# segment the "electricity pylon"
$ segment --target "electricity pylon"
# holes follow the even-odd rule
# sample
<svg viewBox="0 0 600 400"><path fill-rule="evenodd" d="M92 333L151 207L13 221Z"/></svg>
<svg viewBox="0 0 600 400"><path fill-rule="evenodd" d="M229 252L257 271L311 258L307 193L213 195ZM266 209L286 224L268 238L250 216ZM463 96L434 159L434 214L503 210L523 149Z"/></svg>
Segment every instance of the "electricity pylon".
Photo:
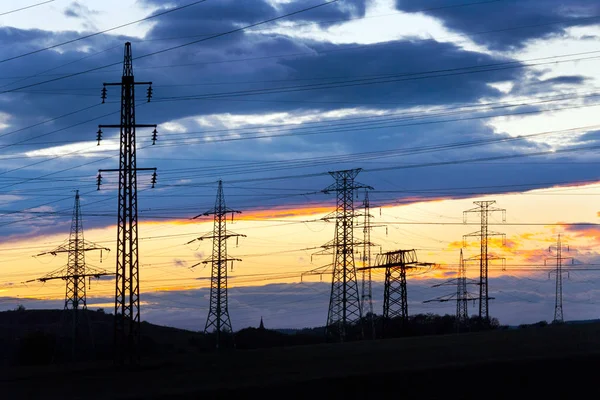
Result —
<svg viewBox="0 0 600 400"><path fill-rule="evenodd" d="M106 100L107 86L119 86L121 90L121 122L116 125L99 125L97 138L99 146L102 136L102 128L115 128L120 130L120 160L118 169L100 169L97 181L99 191L102 179L101 172L118 172L119 177L117 247L114 330L115 363L124 364L128 357L130 364L139 362L140 320L140 303L138 241L137 171L153 171L152 180L152 188L156 182L156 168L137 168L136 155L136 128L153 128L152 145L157 141L157 124L136 124L135 115L135 85L148 85L147 98L149 103L152 93L152 82L136 82L133 73L131 42L125 43L122 81L117 83L103 83L102 102Z"/></svg>
<svg viewBox="0 0 600 400"><path fill-rule="evenodd" d="M233 215L241 212L226 207L222 184L222 180L218 180L218 189L214 208L211 210L195 217L214 215L214 221L213 232L202 236L187 243L209 239L213 240L212 256L207 260L203 261L204 264L210 263L212 265L211 276L210 299L209 311L204 331L205 335L214 331L216 335L216 347L219 348L222 340L222 333L232 334L233 332L229 314L227 292L228 288L227 275L228 261L233 269L233 261L241 261L241 259L235 258L230 258L227 253L227 239L233 237L246 237L246 235L239 234L231 232L227 232L226 224L227 214L231 214L233 219Z"/></svg>
<svg viewBox="0 0 600 400"><path fill-rule="evenodd" d="M408 320L408 306L407 283L406 279L408 270L426 267L430 267L436 264L431 263L419 262L417 258L416 252L413 248L412 250L399 250L386 252L377 255L375 265L359 268L359 270L370 269L385 269L385 275L383 313L384 325L391 319L399 317L404 325Z"/></svg>
<svg viewBox="0 0 600 400"><path fill-rule="evenodd" d="M66 282L64 310L61 323L63 334L69 331L71 346L71 360L75 360L78 350L84 348L83 337L83 328L89 329L89 340L92 341L92 333L87 312L86 279L98 278L102 276L113 275L104 270L86 266L85 257L86 251L100 250L100 257L102 261L102 251L110 251L110 249L85 240L84 236L79 191L76 190L71 228L68 242L52 250L38 254L35 257L51 254L55 256L60 253L68 253L67 266L52 272L40 278L32 280L43 282L60 279ZM83 323L80 314L88 322Z"/></svg>
<svg viewBox="0 0 600 400"><path fill-rule="evenodd" d="M362 227L364 239L363 240L362 267L367 267L371 265L371 247L376 246L377 245L371 242L371 232L374 227L386 227L386 236L387 234L387 227L384 225L374 225L370 222L373 217L370 213L371 205L369 197L368 190L365 190L365 197L363 202L364 212L362 224L358 224L357 227ZM371 338L375 340L376 334L375 329L372 292L372 269L362 269L361 301L362 316L367 318L371 333Z"/></svg>
<svg viewBox="0 0 600 400"><path fill-rule="evenodd" d="M493 259L502 259L489 254L488 249L488 245L489 237L494 236L502 236L504 244L505 238L505 234L491 231L488 228L488 222L490 214L497 211L502 211L502 221L506 222L506 210L491 206L497 202L494 201L474 201L478 207L463 212L463 222L467 223L467 215L470 213L480 213L481 228L480 231L471 233L463 236L463 242L468 237L480 237L480 255L470 259L478 259L480 263L479 292L479 318L489 321L489 300L490 300L488 288L488 271L489 261Z"/></svg>
<svg viewBox="0 0 600 400"><path fill-rule="evenodd" d="M550 252L554 249L556 253L556 256L549 259L556 262L556 270L553 272L556 274L555 293L555 306L553 323L560 323L564 322L563 313L562 290L562 274L565 272L568 274L568 271L563 271L562 268L562 264L563 260L571 259L572 263L575 260L571 257L562 257L562 252L565 251L562 245L561 240L561 236L559 233L556 246L550 246L549 250ZM569 253L569 248L567 245L566 250ZM549 272L549 277L553 273ZM549 260L545 260L545 263Z"/></svg>
<svg viewBox="0 0 600 400"><path fill-rule="evenodd" d="M468 284L476 285L478 282L471 279L467 279L466 274L466 264L463 256L463 252L461 248L460 254L460 258L457 275L456 279L451 279L443 283L431 286L433 287L452 286L456 286L456 293L450 294L433 299L424 301L424 303L437 302L448 302L454 300L456 301L456 317L457 330L468 321L469 317L468 310L468 300L476 300L479 298L468 292Z"/></svg>
<svg viewBox="0 0 600 400"><path fill-rule="evenodd" d="M326 328L326 336L341 341L345 340L347 328L361 320L361 304L356 276L356 270L354 256L354 246L361 244L354 241L353 230L356 216L353 200L356 189L374 189L371 187L354 181L361 169L347 170L328 172L337 181L326 188L321 192L328 194L332 192L336 192L336 210L322 219L326 221L335 220L335 235L333 240L321 246L324 250L316 254L333 254L333 263L322 268L331 269L332 277L331 291Z"/></svg>

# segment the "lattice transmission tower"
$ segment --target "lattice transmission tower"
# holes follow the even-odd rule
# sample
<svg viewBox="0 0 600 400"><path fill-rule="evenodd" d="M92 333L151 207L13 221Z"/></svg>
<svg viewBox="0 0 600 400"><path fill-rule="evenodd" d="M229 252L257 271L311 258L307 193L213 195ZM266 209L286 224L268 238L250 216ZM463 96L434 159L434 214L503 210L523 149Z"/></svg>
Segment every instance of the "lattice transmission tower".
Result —
<svg viewBox="0 0 600 400"><path fill-rule="evenodd" d="M233 261L241 261L241 259L229 257L227 250L227 239L234 237L246 237L246 235L228 232L226 225L227 215L231 214L233 221L233 215L241 212L227 207L225 201L222 183L223 181L219 180L217 194L214 208L206 212L195 217L214 215L214 222L213 231L191 241L186 243L187 244L200 240L212 239L212 254L210 258L200 263L212 265L211 275L210 298L209 311L204 330L205 334L214 332L216 336L216 347L219 348L224 342L224 335L232 337L233 331L228 308L228 281L227 277L228 271L228 262L233 270Z"/></svg>
<svg viewBox="0 0 600 400"><path fill-rule="evenodd" d="M573 264L574 260L572 257L563 257L562 255L563 251L569 252L569 246L566 246L566 250L563 246L561 240L561 236L559 233L556 246L550 246L549 250L551 253L554 249L556 253L555 257L549 258L556 263L556 270L554 271L556 276L555 287L555 306L553 323L560 323L564 322L563 309L563 303L562 299L563 287L562 276L565 271L568 275L570 272L562 270L563 261L570 259ZM549 272L549 276L554 272ZM548 260L545 260L545 265L546 263Z"/></svg>
<svg viewBox="0 0 600 400"><path fill-rule="evenodd" d="M140 85L147 85L147 100L150 101L152 94L152 82L136 82L133 73L131 42L126 42L124 52L123 73L121 82L103 84L102 97L103 104L107 94L106 86L119 86L121 90L121 119L118 125L99 125L97 140L100 145L103 128L114 128L120 130L120 156L118 169L100 169L97 181L99 191L102 180L102 172L118 172L119 178L118 201L117 245L115 295L115 311L114 328L115 362L122 364L126 362L135 363L139 361L140 321L140 296L139 277L137 171L153 171L151 183L153 189L156 182L156 168L138 168L136 156L136 128L154 128L152 135L152 145L157 141L157 124L137 124L135 114L135 86Z"/></svg>
<svg viewBox="0 0 600 400"><path fill-rule="evenodd" d="M457 277L440 284L434 285L431 287L456 286L456 292L433 299L424 301L424 303L437 302L443 302L456 301L456 319L457 329L469 321L468 306L468 301L473 301L478 299L478 297L468 291L468 285L478 285L478 281L472 279L468 279L466 275L466 264L462 249L460 251L460 258L458 268Z"/></svg>
<svg viewBox="0 0 600 400"><path fill-rule="evenodd" d="M362 228L363 232L363 237L362 267L371 266L372 256L371 248L377 245L371 241L371 233L374 227L386 227L386 237L387 235L387 227L384 225L373 225L370 220L374 217L371 213L371 206L368 190L365 190L365 196L363 202L364 213L362 223L357 224L357 228ZM376 336L374 316L372 288L372 269L362 269L361 292L361 306L363 319L365 316L371 332L371 337L373 340Z"/></svg>
<svg viewBox="0 0 600 400"><path fill-rule="evenodd" d="M480 255L470 259L475 260L479 260L480 264L479 289L479 318L489 321L489 299L490 301L488 286L488 277L489 261L496 259L504 261L504 259L490 254L488 250L489 238L493 236L501 236L504 244L506 234L490 231L488 227L489 216L494 212L502 212L502 221L506 222L506 210L495 207L492 207L495 201L474 201L477 207L463 212L463 222L467 223L467 215L470 213L476 213L480 214L480 219L481 227L480 231L471 233L463 236L463 242L469 237L478 237L480 240ZM466 243L463 243L463 247L466 247Z"/></svg>
<svg viewBox="0 0 600 400"><path fill-rule="evenodd" d="M344 341L349 327L354 326L361 321L362 315L360 293L358 287L354 254L356 247L364 244L354 239L355 219L360 215L355 212L354 203L354 194L359 189L373 190L372 187L356 182L355 178L362 169L356 169L328 172L335 179L335 183L321 191L326 194L336 192L336 210L321 219L325 221L335 221L335 232L334 239L321 246L322 250L314 255L333 255L333 262L329 264L304 273L302 275L315 275L332 274L332 281L326 328L327 339Z"/></svg>
<svg viewBox="0 0 600 400"><path fill-rule="evenodd" d="M400 250L385 252L376 256L376 261L374 265L358 269L360 270L371 269L384 269L385 273L383 312L384 330L387 323L393 319L399 318L403 325L408 321L408 315L407 271L415 269L434 266L434 263L419 262L417 258L416 252L413 248L412 250Z"/></svg>
<svg viewBox="0 0 600 400"><path fill-rule="evenodd" d="M71 360L75 360L78 354L82 353L86 345L92 345L93 338L87 311L86 279L99 278L103 276L115 275L106 271L86 265L84 252L98 250L102 261L102 251L110 251L110 249L85 240L84 236L79 191L76 190L70 234L68 241L52 250L38 254L35 257L51 254L55 256L60 253L68 253L67 265L40 278L29 281L39 281L44 283L48 281L61 279L66 282L64 310L61 320L61 340L65 337L70 343L70 354Z"/></svg>
<svg viewBox="0 0 600 400"><path fill-rule="evenodd" d="M322 191L327 194L332 192L336 192L336 210L328 217L335 220L335 236L332 242L323 247L333 249L334 255L331 291L326 330L328 336L337 338L341 341L345 340L346 330L349 325L353 325L361 320L361 304L358 289L354 256L354 249L355 243L353 233L354 221L356 217L354 206L354 192L359 189L373 189L372 187L358 183L355 179L361 169L353 169L329 172L336 182Z"/></svg>

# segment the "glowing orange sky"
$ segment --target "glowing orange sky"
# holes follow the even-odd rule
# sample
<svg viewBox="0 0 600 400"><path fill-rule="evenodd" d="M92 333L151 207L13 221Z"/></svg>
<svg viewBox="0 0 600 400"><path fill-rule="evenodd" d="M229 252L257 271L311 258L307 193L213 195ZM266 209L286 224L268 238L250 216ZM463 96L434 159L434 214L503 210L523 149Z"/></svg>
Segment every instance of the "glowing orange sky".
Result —
<svg viewBox="0 0 600 400"><path fill-rule="evenodd" d="M322 221L311 223L295 223L306 219L317 220L334 210L332 205L293 207L277 207L267 210L254 210L235 215L233 224L228 218L228 228L248 236L239 240L237 248L234 240L229 243L229 253L242 258L231 273L230 286L264 285L273 282L299 282L301 273L331 262L331 256L310 257L316 250L299 250L318 247L333 239L334 224ZM420 203L384 207L382 215L374 213L374 224L391 223L387 230L373 229L372 241L380 245L382 251L416 248L419 260L440 264L428 274L416 275L409 279L444 278L456 270L463 235L479 231L476 219L469 225L394 225L394 221L462 222L462 211L473 208L473 199L427 201ZM191 266L205 260L210 254L212 244L208 241L184 245L190 240L212 230L212 218L201 220L164 220L139 222L140 250L142 290L184 290L207 286L211 267L205 265ZM554 222L548 211L560 206L566 200L560 196L537 197L526 194L496 195L497 205L507 209L507 222L538 222L543 224L535 226L496 225L493 229L507 234L504 247L501 237L490 238L490 253L505 258L507 264L543 264L543 259L549 256L548 247L554 243L559 232L572 247L589 248L600 244L600 229L595 228L571 230L567 227L545 226L543 222ZM64 294L63 281L46 284L42 290L40 285L19 286L19 282L41 276L66 264L66 257L35 259L31 256L37 252L47 250L64 241L69 235L65 233L2 244L0 248L29 248L22 251L3 251L5 255L4 282L13 282L11 286L0 286L4 296L52 297L61 298ZM569 222L581 221L598 222L598 210L588 196L567 198L573 207ZM92 241L114 241L116 227L112 226L86 230L86 239ZM112 271L114 267L114 243L109 243L112 253L104 256L104 262L99 264L99 254L86 255L89 264ZM465 258L476 256L480 250L477 238L471 237L464 250ZM89 294L112 293L113 282L98 282ZM499 263L489 270L492 276L502 275ZM291 223L264 224L273 220L283 220ZM471 277L477 274L477 267L469 267ZM600 189L577 185L588 192ZM319 277L305 277L304 280L319 280ZM361 230L355 233L359 239L363 237ZM383 279L377 273L373 279ZM378 253L379 246L372 251ZM361 258L357 255L357 266Z"/></svg>

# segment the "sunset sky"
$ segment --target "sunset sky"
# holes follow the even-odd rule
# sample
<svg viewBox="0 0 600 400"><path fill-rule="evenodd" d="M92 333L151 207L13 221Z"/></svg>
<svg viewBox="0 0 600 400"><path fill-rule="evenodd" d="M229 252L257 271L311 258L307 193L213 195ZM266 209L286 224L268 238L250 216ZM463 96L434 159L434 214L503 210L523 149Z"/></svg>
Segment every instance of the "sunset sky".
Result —
<svg viewBox="0 0 600 400"><path fill-rule="evenodd" d="M33 257L68 240L75 189L80 191L86 239L111 249L111 253L87 252L87 265L114 272L116 251L117 175L104 172L101 190L96 190L97 170L118 168L118 132L106 129L99 147L95 141L98 124L119 124L119 88L110 87L106 104L100 104L101 83L121 80L124 42L132 42L135 80L153 82L154 98L147 104L144 89L137 92L137 123L158 124L158 142L151 146L151 129L138 129L138 167L158 167L157 186L150 189L150 173L138 174L142 320L195 330L203 329L207 313L210 267L200 263L210 255L210 241L187 243L213 229L211 217L191 219L214 207L218 179L222 179L227 206L243 212L227 222L229 230L246 236L228 241L229 255L240 259L230 273L230 312L234 330L257 325L262 315L268 328L294 328L325 325L331 275L302 277L302 273L332 262L330 256L311 256L334 236L333 223L321 219L335 208L335 196L321 191L334 182L328 171L361 168L356 180L371 187L373 252L416 248L419 260L437 264L408 277L409 312L454 313L455 303L422 303L455 291L453 287L430 288L455 276L464 235L480 230L478 216L472 213L464 224L462 212L473 208L477 200L494 200L507 214L492 213L490 230L506 234L491 241L491 253L506 259L490 267L490 315L509 325L553 319L554 302L553 247L559 234L568 247L564 285L564 315L566 320L598 319L600 276L599 175L600 123L600 2L592 0L371 0L341 0L284 18L272 19L327 2L287 0L179 0L169 1L58 0L13 12L37 1L4 0L0 9L0 311L23 304L28 308L63 308L64 281L28 282L66 265L66 255ZM89 283L88 307L113 310L114 282L107 278ZM374 311L381 314L383 275L374 275ZM479 243L472 239L463 250L466 258L478 255ZM477 277L478 265L468 262L468 277ZM362 207L363 189L355 195L355 207ZM168 9L194 3L188 7L165 14Z"/></svg>

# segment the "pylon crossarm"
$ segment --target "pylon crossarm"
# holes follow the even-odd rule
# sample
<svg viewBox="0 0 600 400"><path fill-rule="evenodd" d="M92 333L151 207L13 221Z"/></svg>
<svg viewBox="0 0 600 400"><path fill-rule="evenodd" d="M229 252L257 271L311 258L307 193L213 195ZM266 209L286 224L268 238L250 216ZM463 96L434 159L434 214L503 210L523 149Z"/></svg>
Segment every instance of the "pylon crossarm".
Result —
<svg viewBox="0 0 600 400"><path fill-rule="evenodd" d="M432 285L431 287L434 288L445 286L456 286L460 278L454 278L439 284ZM465 284L469 284L476 285L480 283L476 280L472 279L465 279Z"/></svg>
<svg viewBox="0 0 600 400"><path fill-rule="evenodd" d="M454 278L456 279L452 279L439 284L432 285L431 287L434 288L446 286L456 286L457 283L459 279Z"/></svg>
<svg viewBox="0 0 600 400"><path fill-rule="evenodd" d="M62 253L69 252L69 250L65 245L61 245L53 250L45 252L40 253L33 256L33 257L37 257L50 254L54 256L55 256L59 253Z"/></svg>
<svg viewBox="0 0 600 400"><path fill-rule="evenodd" d="M218 214L224 215L233 214L240 214L243 212L226 207L221 210L217 210L213 209L201 214L199 214L194 217L192 217L192 219L196 219L200 217L213 215Z"/></svg>
<svg viewBox="0 0 600 400"><path fill-rule="evenodd" d="M143 82L135 81L137 82L132 82L132 84L137 85L152 85L153 82L149 81ZM103 83L103 86L121 86L122 84L122 82L113 82L109 83Z"/></svg>
<svg viewBox="0 0 600 400"><path fill-rule="evenodd" d="M482 231L476 231L478 232L473 232L468 234L464 234L463 237L463 238L470 237L480 237L482 233L480 232Z"/></svg>
<svg viewBox="0 0 600 400"><path fill-rule="evenodd" d="M423 303L440 302L447 302L452 301L456 299L456 294L451 294L442 296L432 299L423 301Z"/></svg>
<svg viewBox="0 0 600 400"><path fill-rule="evenodd" d="M211 232L187 242L184 244L190 244L196 241L201 241L209 239L213 239L217 238L226 239L232 237L247 237L246 235L242 234L237 234L233 233L222 235L219 237L216 236Z"/></svg>
<svg viewBox="0 0 600 400"><path fill-rule="evenodd" d="M200 264L207 264L215 262L223 262L223 263L231 261L242 261L241 259L235 258L225 258L218 260L212 259L214 258L210 258L206 260L196 264L192 266L192 267L196 266Z"/></svg>
<svg viewBox="0 0 600 400"><path fill-rule="evenodd" d="M330 264L323 266L315 269L304 272L300 275L303 276L320 275L331 274L333 271L333 264Z"/></svg>
<svg viewBox="0 0 600 400"><path fill-rule="evenodd" d="M32 280L26 281L29 282L36 281L45 282L50 280L59 279L66 279L67 272L67 268L66 267L62 267L45 275L40 278L37 278Z"/></svg>

